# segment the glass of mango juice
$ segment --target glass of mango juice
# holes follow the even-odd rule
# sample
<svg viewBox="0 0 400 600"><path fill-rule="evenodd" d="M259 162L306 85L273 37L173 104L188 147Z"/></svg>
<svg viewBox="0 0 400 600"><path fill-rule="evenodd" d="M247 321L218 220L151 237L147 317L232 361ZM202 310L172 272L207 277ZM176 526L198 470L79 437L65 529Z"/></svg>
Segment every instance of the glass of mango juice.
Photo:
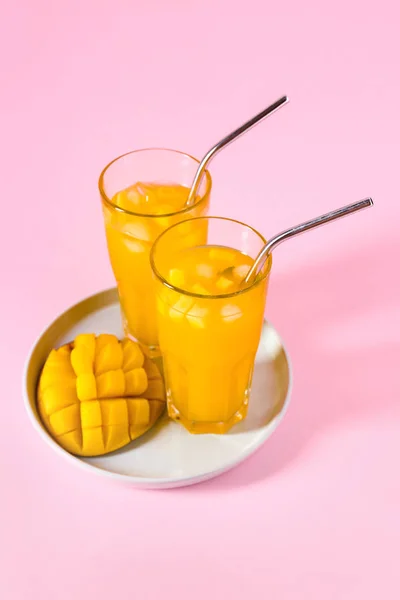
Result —
<svg viewBox="0 0 400 600"><path fill-rule="evenodd" d="M105 167L99 178L99 188L102 204L109 257L117 285L125 335L140 342L150 356L158 352L158 331L157 327L155 285L152 275L149 257L153 243L161 233L172 225L191 218L206 215L208 211L212 179L206 171L193 204L186 207L186 202L199 162L189 155L176 151L164 149L145 149L127 153L117 158ZM204 233L204 226L196 222L184 230L192 236L194 244Z"/></svg>
<svg viewBox="0 0 400 600"><path fill-rule="evenodd" d="M150 257L155 278L159 340L163 360L169 417L181 422L191 433L225 433L236 423L244 419L247 413L254 364L262 329L271 261L271 256L253 283L242 285L243 280L258 253L266 242L262 235L249 226L234 220L217 217L200 217L173 226L163 233L153 246ZM187 231L197 231L197 238Z"/></svg>

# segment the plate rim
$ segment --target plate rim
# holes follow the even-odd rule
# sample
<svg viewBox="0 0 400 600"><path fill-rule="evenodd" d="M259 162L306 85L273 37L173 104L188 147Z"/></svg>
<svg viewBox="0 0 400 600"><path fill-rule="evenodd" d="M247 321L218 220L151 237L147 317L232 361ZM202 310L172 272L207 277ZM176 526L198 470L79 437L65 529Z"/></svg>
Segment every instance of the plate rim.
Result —
<svg viewBox="0 0 400 600"><path fill-rule="evenodd" d="M178 478L140 477L113 472L96 465L92 465L81 458L66 451L52 438L33 411L29 397L28 384L29 386L28 376L33 354L51 327L69 313L97 298L104 298L104 308L118 302L117 287L111 287L92 294L73 304L57 316L41 330L31 345L23 367L22 390L24 406L32 425L44 442L53 448L57 453L71 464L88 472L114 480L129 484L137 488L148 489L164 489L189 486L209 480L230 471L246 460L260 449L269 437L274 433L286 414L290 403L293 385L293 372L291 360L281 336L270 321L264 321L278 334L287 363L288 371L288 387L286 397L281 409L268 424L256 445L242 454L233 462L214 471Z"/></svg>

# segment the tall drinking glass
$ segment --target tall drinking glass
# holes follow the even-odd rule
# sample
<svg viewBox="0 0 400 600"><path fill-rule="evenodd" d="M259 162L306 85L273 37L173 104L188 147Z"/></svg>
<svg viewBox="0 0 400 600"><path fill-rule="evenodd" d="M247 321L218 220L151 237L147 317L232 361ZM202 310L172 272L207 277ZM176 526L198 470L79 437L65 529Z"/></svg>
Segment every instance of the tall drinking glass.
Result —
<svg viewBox="0 0 400 600"><path fill-rule="evenodd" d="M165 231L154 244L151 254L151 263L156 281L157 308L160 348L163 358L169 415L194 433L224 433L246 416L255 358L261 335L271 261L270 257L255 282L243 288L241 283L265 241L262 235L249 226L237 221L216 217L194 218L185 224L177 224ZM184 228L189 224L196 230L208 232L207 241L187 235Z"/></svg>
<svg viewBox="0 0 400 600"><path fill-rule="evenodd" d="M211 178L208 171L203 179L194 204L188 208L185 204L199 161L184 153L165 149L147 149L130 152L117 158L105 167L99 178L99 187L102 203L108 249L111 264L117 284L120 302L125 335L139 341L150 354L158 351L158 334L156 320L155 288L150 265L149 257L152 244L163 231L172 225L193 217L207 214L211 187ZM201 223L192 225L190 230L196 240L202 227Z"/></svg>

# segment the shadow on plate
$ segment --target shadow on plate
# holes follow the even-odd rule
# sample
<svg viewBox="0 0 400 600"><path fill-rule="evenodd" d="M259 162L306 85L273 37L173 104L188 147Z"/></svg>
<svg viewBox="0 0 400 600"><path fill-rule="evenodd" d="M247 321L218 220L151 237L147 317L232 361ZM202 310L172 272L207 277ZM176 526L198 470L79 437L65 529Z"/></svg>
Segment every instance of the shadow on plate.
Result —
<svg viewBox="0 0 400 600"><path fill-rule="evenodd" d="M335 257L323 264L300 268L298 273L272 276L268 312L284 339L293 364L294 382L291 406L278 429L259 451L237 468L216 479L197 487L198 490L227 489L249 485L273 476L296 465L305 451L311 449L316 438L345 424L357 430L361 421L371 419L397 405L400 394L400 380L397 376L400 352L400 300L391 265L384 260L385 256L400 256L400 238L378 240L344 257Z"/></svg>

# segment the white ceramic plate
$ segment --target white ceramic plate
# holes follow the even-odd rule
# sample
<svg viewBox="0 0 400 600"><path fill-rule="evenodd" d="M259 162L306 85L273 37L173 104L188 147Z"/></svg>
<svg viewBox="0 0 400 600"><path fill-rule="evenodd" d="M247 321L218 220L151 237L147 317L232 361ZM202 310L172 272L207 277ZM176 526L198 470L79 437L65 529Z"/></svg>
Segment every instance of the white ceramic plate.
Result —
<svg viewBox="0 0 400 600"><path fill-rule="evenodd" d="M170 421L165 414L148 433L120 450L105 456L90 458L75 457L64 450L51 438L41 423L36 406L36 388L41 369L51 349L72 340L78 333L112 333L122 338L120 313L116 289L110 289L90 297L69 309L54 321L42 334L35 343L28 359L24 375L23 389L26 408L33 424L44 440L61 455L77 466L101 475L128 482L136 487L149 488L169 488L190 485L218 476L242 462L260 447L276 428L285 413L289 401L291 380L289 360L279 336L270 324L265 323L257 356L247 419L235 426L226 435L190 435L180 424Z"/></svg>

